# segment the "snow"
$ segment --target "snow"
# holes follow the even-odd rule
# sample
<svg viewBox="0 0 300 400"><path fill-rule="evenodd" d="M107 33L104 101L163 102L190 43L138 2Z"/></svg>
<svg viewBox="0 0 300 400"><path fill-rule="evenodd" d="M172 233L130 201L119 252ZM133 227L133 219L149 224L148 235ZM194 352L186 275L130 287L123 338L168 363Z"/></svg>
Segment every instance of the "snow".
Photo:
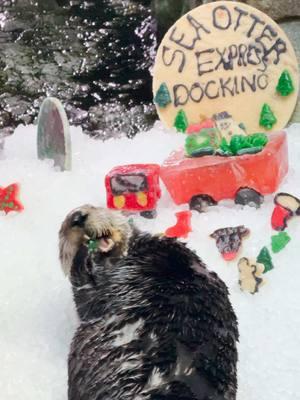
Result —
<svg viewBox="0 0 300 400"><path fill-rule="evenodd" d="M38 161L36 154L36 127L18 127L13 136L6 139L4 155L0 161L1 187L17 181L21 184L21 199L25 207L24 213L0 215L0 233L2 242L0 248L0 357L1 363L0 398L4 400L67 400L67 358L69 347L77 322L69 283L61 271L58 259L58 230L63 219L70 210L86 202L105 207L104 175L114 166L128 163L149 162L160 163L183 142L184 135L164 131L158 123L150 132L141 133L134 139L110 140L104 143L84 136L79 128L72 128L73 168L71 172L59 172L54 169L50 161ZM273 207L271 195L260 210L247 207L242 209L227 201L203 214L193 213L192 223L193 229L187 244L198 252L204 261L224 279L230 290L233 304L239 319L240 334L238 376L239 380L238 400L300 400L300 393L298 381L300 374L300 278L298 238L300 237L300 218L291 221L287 230L292 239L283 251L273 256L275 268L266 275L268 282L255 296L241 292L238 285L237 261L228 263L222 260L213 241L208 235L218 228L243 224L251 230L250 238L244 240L241 255L255 258L265 244L270 248L270 217ZM291 169L280 189L300 197L300 125L293 125L288 131ZM175 223L175 212L186 207L175 207L165 189L158 208L157 220L146 220L136 216L136 222L141 228L155 232L161 232Z"/></svg>

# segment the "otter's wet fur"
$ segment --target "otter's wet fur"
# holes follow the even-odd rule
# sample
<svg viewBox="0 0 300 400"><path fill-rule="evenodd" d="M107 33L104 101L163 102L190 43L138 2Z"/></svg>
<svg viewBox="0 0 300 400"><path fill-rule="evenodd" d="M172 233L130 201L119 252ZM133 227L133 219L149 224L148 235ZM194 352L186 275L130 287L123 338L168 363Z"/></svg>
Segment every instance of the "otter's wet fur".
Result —
<svg viewBox="0 0 300 400"><path fill-rule="evenodd" d="M72 342L69 358L69 383L68 400L236 400L237 378L236 374L237 354L236 343L238 339L237 320L229 300L227 287L214 272L209 272L197 255L175 239L155 236L141 232L132 227L122 215L113 211L85 205L69 214L63 224L60 233L60 256L63 268L70 278L76 305L81 322ZM91 251L88 245L88 238L98 239L99 247Z"/></svg>

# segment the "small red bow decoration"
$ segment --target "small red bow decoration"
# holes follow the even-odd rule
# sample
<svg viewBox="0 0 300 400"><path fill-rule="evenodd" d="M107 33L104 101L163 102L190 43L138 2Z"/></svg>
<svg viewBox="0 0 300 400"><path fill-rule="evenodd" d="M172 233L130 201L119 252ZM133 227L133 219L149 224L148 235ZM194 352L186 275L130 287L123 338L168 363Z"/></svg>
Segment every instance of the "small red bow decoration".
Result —
<svg viewBox="0 0 300 400"><path fill-rule="evenodd" d="M23 206L18 199L19 189L19 184L15 183L5 187L7 188L0 187L0 211L4 211L6 213L13 211L18 211L16 212L22 211L24 207Z"/></svg>

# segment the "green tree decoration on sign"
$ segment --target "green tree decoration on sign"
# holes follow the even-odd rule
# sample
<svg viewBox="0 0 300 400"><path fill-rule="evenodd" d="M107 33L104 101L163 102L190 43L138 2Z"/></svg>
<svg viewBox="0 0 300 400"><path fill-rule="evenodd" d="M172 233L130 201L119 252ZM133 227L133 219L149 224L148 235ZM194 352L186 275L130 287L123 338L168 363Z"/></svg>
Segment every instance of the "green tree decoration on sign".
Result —
<svg viewBox="0 0 300 400"><path fill-rule="evenodd" d="M273 269L274 267L273 265L271 256L269 251L267 247L263 247L259 254L257 258L257 262L262 264L265 266L264 273L265 273Z"/></svg>
<svg viewBox="0 0 300 400"><path fill-rule="evenodd" d="M174 127L178 130L176 131L183 132L183 134L186 130L188 126L188 122L186 114L184 111L185 110L180 110L177 114L176 119L175 117Z"/></svg>
<svg viewBox="0 0 300 400"><path fill-rule="evenodd" d="M264 127L268 130L271 130L273 126L277 121L277 119L274 114L269 105L265 103L262 108L262 110L260 116L260 122L259 120L260 126Z"/></svg>
<svg viewBox="0 0 300 400"><path fill-rule="evenodd" d="M167 86L166 83L162 83L159 88L155 96L154 101L160 108L164 108L169 104L172 102L170 94Z"/></svg>
<svg viewBox="0 0 300 400"><path fill-rule="evenodd" d="M284 70L281 75L278 82L276 89L277 92L282 96L287 96L294 92L294 87L292 79L290 73L286 70Z"/></svg>

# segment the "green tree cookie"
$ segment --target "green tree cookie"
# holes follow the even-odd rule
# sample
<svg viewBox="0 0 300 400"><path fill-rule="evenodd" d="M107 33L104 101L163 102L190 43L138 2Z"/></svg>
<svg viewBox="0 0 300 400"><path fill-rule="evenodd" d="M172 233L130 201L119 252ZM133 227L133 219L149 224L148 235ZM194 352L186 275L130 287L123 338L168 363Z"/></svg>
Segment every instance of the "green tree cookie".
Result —
<svg viewBox="0 0 300 400"><path fill-rule="evenodd" d="M262 264L265 266L264 273L265 273L273 269L274 267L270 253L267 247L263 247L260 252L257 258L257 262Z"/></svg>
<svg viewBox="0 0 300 400"><path fill-rule="evenodd" d="M268 130L271 130L273 126L277 121L277 119L271 109L269 105L265 103L262 108L262 110L260 116L260 122L259 120L260 125L264 127Z"/></svg>
<svg viewBox="0 0 300 400"><path fill-rule="evenodd" d="M186 130L188 126L188 122L186 114L184 111L185 110L180 110L177 114L174 123L174 127L178 130L176 131L183 132L183 134Z"/></svg>
<svg viewBox="0 0 300 400"><path fill-rule="evenodd" d="M281 232L277 235L275 235L271 237L272 251L275 253L277 253L284 249L286 245L290 242L291 238L289 236L286 232Z"/></svg>
<svg viewBox="0 0 300 400"><path fill-rule="evenodd" d="M276 89L277 92L282 96L287 96L290 94L294 91L294 87L292 79L290 73L286 70L284 70L281 75L278 82Z"/></svg>

